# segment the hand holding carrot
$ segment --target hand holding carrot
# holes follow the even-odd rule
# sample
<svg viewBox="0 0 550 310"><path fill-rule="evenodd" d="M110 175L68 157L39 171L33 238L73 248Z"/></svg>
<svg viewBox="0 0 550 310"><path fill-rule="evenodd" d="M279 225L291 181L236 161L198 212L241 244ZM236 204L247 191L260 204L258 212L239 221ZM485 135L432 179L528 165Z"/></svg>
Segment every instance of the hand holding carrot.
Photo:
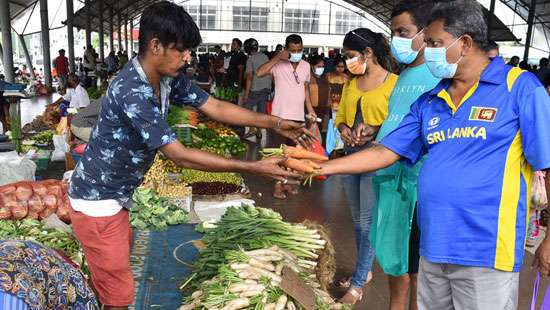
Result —
<svg viewBox="0 0 550 310"><path fill-rule="evenodd" d="M297 145L300 145L306 148L314 141L316 141L316 139L312 132L305 128L305 124L300 124L292 121L279 119L277 125L274 129L277 133L290 139Z"/></svg>

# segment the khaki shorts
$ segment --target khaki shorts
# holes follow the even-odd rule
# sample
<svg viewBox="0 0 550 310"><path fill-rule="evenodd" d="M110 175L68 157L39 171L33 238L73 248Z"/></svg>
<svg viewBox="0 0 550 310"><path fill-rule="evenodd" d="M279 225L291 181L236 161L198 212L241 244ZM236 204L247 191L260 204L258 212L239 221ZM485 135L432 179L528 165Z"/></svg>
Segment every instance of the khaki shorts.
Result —
<svg viewBox="0 0 550 310"><path fill-rule="evenodd" d="M463 266L459 265L432 263L421 257L418 278L418 309L425 310L516 310L518 305L519 273L501 271L487 268Z"/></svg>

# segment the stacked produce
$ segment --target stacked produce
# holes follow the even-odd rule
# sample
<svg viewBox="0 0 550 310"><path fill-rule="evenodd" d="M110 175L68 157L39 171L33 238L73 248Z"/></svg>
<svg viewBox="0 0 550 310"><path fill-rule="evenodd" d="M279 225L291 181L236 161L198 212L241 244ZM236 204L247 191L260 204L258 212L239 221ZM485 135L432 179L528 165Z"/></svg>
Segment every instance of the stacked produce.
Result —
<svg viewBox="0 0 550 310"><path fill-rule="evenodd" d="M188 124L194 126L198 125L199 121L198 120L198 114L197 112L186 109L173 105L169 106L169 113L167 117L167 123L171 126Z"/></svg>
<svg viewBox="0 0 550 310"><path fill-rule="evenodd" d="M44 181L27 181L9 184L0 187L0 220L44 219L55 213L63 222L70 223L70 215L69 217L70 204L67 192L67 183L59 180L46 180Z"/></svg>
<svg viewBox="0 0 550 310"><path fill-rule="evenodd" d="M213 95L216 98L222 100L233 102L237 102L239 97L239 92L236 88L228 87L216 87L215 91Z"/></svg>
<svg viewBox="0 0 550 310"><path fill-rule="evenodd" d="M229 208L220 221L215 224L206 223L198 227L206 232L203 241L206 247L200 252L200 256L193 266L193 272L181 288L187 293L186 305L179 309L300 309L297 304L280 289L282 267L287 267L293 270L309 285L314 288L318 299L318 309L329 309L339 307L325 291L328 283L320 283L319 270L334 270L334 266L327 266L324 260L321 266L319 259L325 252L332 253L332 246L322 239L320 232L301 224L291 224L283 221L280 215L272 210L243 205L239 208ZM323 276L321 281L330 281ZM335 264L332 259L329 264Z"/></svg>
<svg viewBox="0 0 550 310"><path fill-rule="evenodd" d="M51 128L48 124L45 123L44 118L42 115L38 115L32 122L27 124L22 128L22 132L26 134L27 133L36 132L40 132L48 130L52 129Z"/></svg>
<svg viewBox="0 0 550 310"><path fill-rule="evenodd" d="M0 239L13 239L34 241L42 244L47 247L61 251L78 264L85 273L89 274L82 250L76 238L71 234L57 229L47 228L40 222L32 219L28 219L21 221L0 221Z"/></svg>
<svg viewBox="0 0 550 310"><path fill-rule="evenodd" d="M243 154L246 152L247 148L246 144L240 141L239 137L233 136L220 136L216 131L209 128L202 124L200 124L197 128L192 131L192 142L182 141L183 144L188 147L195 148L226 156L238 156Z"/></svg>
<svg viewBox="0 0 550 310"><path fill-rule="evenodd" d="M295 147L283 145L279 148L263 149L261 153L265 157L285 155L288 159L281 165L302 174L307 177L304 184L311 184L313 177L318 176L320 167L319 163L326 161L328 161L328 157L305 149L299 146Z"/></svg>
<svg viewBox="0 0 550 310"><path fill-rule="evenodd" d="M176 225L186 223L188 219L187 213L173 204L166 198L156 195L153 189L147 188L137 188L133 196L133 206L130 212L130 222L132 226L138 229L160 230L164 230L170 225Z"/></svg>
<svg viewBox="0 0 550 310"><path fill-rule="evenodd" d="M235 194L245 190L243 188L241 185L232 184L223 182L197 182L189 184L191 185L193 194L198 195L220 195Z"/></svg>
<svg viewBox="0 0 550 310"><path fill-rule="evenodd" d="M205 124L206 127L210 129L215 131L219 136L224 137L238 137L238 134L232 129L219 122L213 121L207 121Z"/></svg>
<svg viewBox="0 0 550 310"><path fill-rule="evenodd" d="M35 141L36 144L43 145L49 145L52 143L53 135L56 133L52 130L48 130L41 132L33 136L31 139Z"/></svg>

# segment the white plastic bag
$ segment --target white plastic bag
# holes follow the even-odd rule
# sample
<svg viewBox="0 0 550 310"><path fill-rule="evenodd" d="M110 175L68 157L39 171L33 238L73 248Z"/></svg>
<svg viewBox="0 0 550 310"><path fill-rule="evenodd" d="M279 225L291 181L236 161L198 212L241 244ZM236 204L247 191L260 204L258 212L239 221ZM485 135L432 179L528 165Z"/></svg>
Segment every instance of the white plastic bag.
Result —
<svg viewBox="0 0 550 310"><path fill-rule="evenodd" d="M70 148L67 142L66 141L66 135L64 134L62 135L53 135L53 142L55 150L52 153L51 161L55 162L60 161L65 161L65 153L69 152Z"/></svg>
<svg viewBox="0 0 550 310"><path fill-rule="evenodd" d="M37 166L32 160L24 156L20 156L14 151L12 152L0 153L0 186L20 181L32 181L34 178Z"/></svg>
<svg viewBox="0 0 550 310"><path fill-rule="evenodd" d="M548 203L547 199L547 195L545 185L545 172L540 171L536 171L533 176L532 195L532 201L535 207L536 206L543 206L547 204ZM546 177L550 177L550 176L546 176Z"/></svg>

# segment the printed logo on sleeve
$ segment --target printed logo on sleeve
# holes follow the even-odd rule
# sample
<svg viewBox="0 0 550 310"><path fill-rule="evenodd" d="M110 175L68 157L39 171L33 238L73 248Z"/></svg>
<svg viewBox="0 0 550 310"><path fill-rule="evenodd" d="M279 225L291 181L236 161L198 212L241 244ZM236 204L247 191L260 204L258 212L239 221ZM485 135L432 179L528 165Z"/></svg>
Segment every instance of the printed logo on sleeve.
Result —
<svg viewBox="0 0 550 310"><path fill-rule="evenodd" d="M438 127L440 122L440 118L439 117L435 117L431 119L430 120L428 124L429 125L428 130L431 130Z"/></svg>
<svg viewBox="0 0 550 310"><path fill-rule="evenodd" d="M494 122L495 119L497 114L498 109L496 108L482 107L477 107L473 106L471 110L470 117L469 115L469 120L473 121L477 121Z"/></svg>

